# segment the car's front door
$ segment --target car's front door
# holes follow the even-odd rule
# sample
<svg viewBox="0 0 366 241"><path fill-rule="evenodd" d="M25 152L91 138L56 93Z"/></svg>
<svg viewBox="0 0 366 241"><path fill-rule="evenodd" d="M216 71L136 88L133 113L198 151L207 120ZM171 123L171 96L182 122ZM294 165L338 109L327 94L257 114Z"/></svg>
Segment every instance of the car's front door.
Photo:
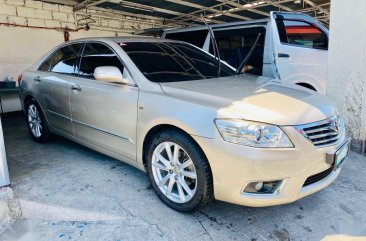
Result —
<svg viewBox="0 0 366 241"><path fill-rule="evenodd" d="M70 100L72 119L74 127L75 137L105 149L129 158L135 161L136 155L136 132L137 112L138 90L136 85L117 84L95 80L93 75L96 67L105 66L114 66L119 68L125 78L129 78L128 71L123 65L115 52L110 47L103 43L87 43L82 54L80 65L79 76L74 82L71 88Z"/></svg>
<svg viewBox="0 0 366 241"><path fill-rule="evenodd" d="M41 66L36 77L34 79L37 85L39 85L39 100L43 106L42 107L52 128L65 134L73 135L73 128L71 120L71 115L69 101L70 88L72 84L72 80L76 77L78 73L77 66L78 56L81 50L82 43L77 43L64 46L54 52Z"/></svg>
<svg viewBox="0 0 366 241"><path fill-rule="evenodd" d="M273 38L273 44L276 66L279 72L279 76L284 82L293 83L305 83L310 85L320 92L324 94L325 92L327 78L328 38L328 33L327 29L318 23L311 17L303 14L281 13L271 12L271 19Z"/></svg>

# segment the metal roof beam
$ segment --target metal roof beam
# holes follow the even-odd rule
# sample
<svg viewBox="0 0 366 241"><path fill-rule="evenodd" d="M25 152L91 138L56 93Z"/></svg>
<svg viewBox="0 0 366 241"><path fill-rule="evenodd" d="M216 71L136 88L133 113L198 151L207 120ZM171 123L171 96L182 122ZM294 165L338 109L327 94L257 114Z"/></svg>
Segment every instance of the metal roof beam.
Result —
<svg viewBox="0 0 366 241"><path fill-rule="evenodd" d="M168 14L178 16L182 15L183 13L170 10L151 6L137 3L123 0L85 0L79 4L74 7L74 11L75 11L86 8L92 7L105 2L109 2L117 4L120 4L133 7L135 8L139 8L147 10L152 11ZM200 21L199 16L195 16L191 14L187 14L187 15L191 21ZM189 25L191 24L183 21L176 22L179 24Z"/></svg>
<svg viewBox="0 0 366 241"><path fill-rule="evenodd" d="M237 2L235 2L227 0L216 0L222 3L219 5L230 5L234 7L236 7L229 10L230 13L234 13L239 11L243 11L245 10L253 12L261 15L268 16L269 16L269 13L256 9L258 8L268 6L273 6L272 4L268 3L261 4L250 6L252 7L247 7L243 6L246 4L240 4ZM280 0L276 2L279 4L290 2L294 0ZM258 2L262 2L259 0L251 2L250 3L252 4Z"/></svg>
<svg viewBox="0 0 366 241"><path fill-rule="evenodd" d="M181 15L173 18L170 20L175 20L183 18L189 15L187 14L183 14ZM201 9L199 10L197 10L190 13L190 14L195 15L193 14L198 14L206 11ZM219 4L217 4L213 6L211 6L211 8L218 7L226 4L221 3ZM219 23L221 22L222 24L222 21L218 21L218 20L211 19L211 22L215 22Z"/></svg>
<svg viewBox="0 0 366 241"><path fill-rule="evenodd" d="M267 16L269 16L269 13L259 10L258 10L254 8L259 7L263 5L264 4L253 5L250 7L246 7L245 4L240 4L237 2L230 1L226 0L216 0L218 1L235 7L231 12L234 10L238 10L239 11L244 10L248 11L262 15ZM250 2L250 4L256 3L254 2ZM259 2L261 1L257 1L255 2ZM230 12L229 9L228 11Z"/></svg>
<svg viewBox="0 0 366 241"><path fill-rule="evenodd" d="M239 19L244 20L249 20L251 19L240 15L230 13L230 11L226 10L220 10L216 9L213 7L209 7L193 3L182 0L166 0L166 1L181 5L188 6L194 8L201 9L201 11L207 11L214 12L214 14L205 15L205 18L212 18L217 17L223 15L228 16Z"/></svg>
<svg viewBox="0 0 366 241"><path fill-rule="evenodd" d="M284 10L292 12L294 10L290 8L285 6L280 3L275 1L275 0L271 1L267 1L269 5L271 5L279 8Z"/></svg>
<svg viewBox="0 0 366 241"><path fill-rule="evenodd" d="M316 4L310 0L303 0L305 3L318 10L321 11L326 14L329 15L330 13L329 11Z"/></svg>
<svg viewBox="0 0 366 241"><path fill-rule="evenodd" d="M69 6L73 6L79 3L77 2L79 1L73 0L43 0L43 2L46 2L56 4L60 4Z"/></svg>
<svg viewBox="0 0 366 241"><path fill-rule="evenodd" d="M84 1L78 4L77 4L73 7L74 11L78 11L78 10L86 8L100 4L109 1L107 0L84 0Z"/></svg>

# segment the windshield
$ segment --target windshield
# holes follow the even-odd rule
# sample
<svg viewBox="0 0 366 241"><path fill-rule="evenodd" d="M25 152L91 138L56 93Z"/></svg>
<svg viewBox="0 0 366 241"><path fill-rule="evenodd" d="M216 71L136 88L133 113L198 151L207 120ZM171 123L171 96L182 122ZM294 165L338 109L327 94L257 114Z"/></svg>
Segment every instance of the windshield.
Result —
<svg viewBox="0 0 366 241"><path fill-rule="evenodd" d="M218 61L212 56L207 53L188 44L172 42L128 42L119 44L128 55L146 78L153 82L170 82L185 81L205 79L230 76L235 75L235 71L224 64L221 64L220 76L218 76Z"/></svg>

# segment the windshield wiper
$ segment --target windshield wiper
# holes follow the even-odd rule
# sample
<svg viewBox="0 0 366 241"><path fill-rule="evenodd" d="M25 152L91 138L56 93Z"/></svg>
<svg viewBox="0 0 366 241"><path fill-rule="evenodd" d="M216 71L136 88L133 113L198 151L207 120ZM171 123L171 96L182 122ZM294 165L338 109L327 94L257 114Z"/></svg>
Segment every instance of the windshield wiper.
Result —
<svg viewBox="0 0 366 241"><path fill-rule="evenodd" d="M257 45L262 34L260 32L257 37L255 42L248 53L244 59L238 67L236 71L236 74L240 74L242 69L246 64L250 57Z"/></svg>
<svg viewBox="0 0 366 241"><path fill-rule="evenodd" d="M213 46L213 50L215 58L217 58L218 62L218 70L217 74L219 78L220 77L221 67L221 60L219 50L214 33L212 29L207 23L203 15L201 13L201 17L206 26L211 37L211 41Z"/></svg>

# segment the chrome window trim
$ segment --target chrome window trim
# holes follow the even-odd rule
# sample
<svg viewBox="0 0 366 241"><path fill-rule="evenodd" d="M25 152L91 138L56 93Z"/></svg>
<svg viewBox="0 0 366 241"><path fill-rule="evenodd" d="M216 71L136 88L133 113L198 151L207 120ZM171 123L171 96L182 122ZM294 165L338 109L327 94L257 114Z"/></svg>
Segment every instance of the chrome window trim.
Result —
<svg viewBox="0 0 366 241"><path fill-rule="evenodd" d="M111 135L111 136L119 138L123 140L132 144L135 144L135 142L130 138L116 134L106 130L95 127L96 126L89 125L85 123L72 119L72 122L76 124L78 124L91 129L101 132L105 134Z"/></svg>
<svg viewBox="0 0 366 241"><path fill-rule="evenodd" d="M63 115L50 110L47 111L52 114L63 118L68 120L74 124L78 124L94 130L101 132L105 134L112 135L110 136L116 137L132 144L135 144L135 142L130 138L119 135L106 130L95 127L79 121L73 119Z"/></svg>

